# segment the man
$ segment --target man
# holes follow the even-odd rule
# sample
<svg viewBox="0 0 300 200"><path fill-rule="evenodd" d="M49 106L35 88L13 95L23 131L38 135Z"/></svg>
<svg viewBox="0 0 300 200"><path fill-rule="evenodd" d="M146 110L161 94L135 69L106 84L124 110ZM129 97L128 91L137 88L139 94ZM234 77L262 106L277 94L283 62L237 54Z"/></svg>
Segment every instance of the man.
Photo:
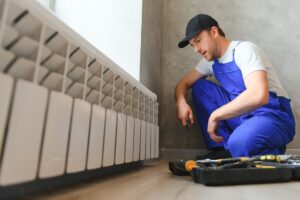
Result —
<svg viewBox="0 0 300 200"><path fill-rule="evenodd" d="M208 149L212 150L225 148L230 153L232 157L262 155L263 154L284 154L286 145L292 140L295 134L295 123L293 114L290 105L290 98L282 86L276 74L272 65L260 48L251 42L231 41L225 38L225 34L219 26L217 21L210 16L203 14L199 14L191 19L187 24L186 35L177 45L181 48L190 45L198 53L204 57L195 68L190 71L178 84L176 88L176 102L179 119L184 127L188 120L193 124L194 118L192 111L186 100L187 89L192 88L192 96L195 107L195 111L199 125ZM220 85L204 79L205 77L214 75Z"/></svg>

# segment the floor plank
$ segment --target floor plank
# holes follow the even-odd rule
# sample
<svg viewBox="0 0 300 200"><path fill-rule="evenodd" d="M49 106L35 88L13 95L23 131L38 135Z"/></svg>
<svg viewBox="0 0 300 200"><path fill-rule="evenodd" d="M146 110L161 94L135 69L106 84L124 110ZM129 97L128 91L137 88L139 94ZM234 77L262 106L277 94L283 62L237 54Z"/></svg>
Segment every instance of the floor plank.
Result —
<svg viewBox="0 0 300 200"><path fill-rule="evenodd" d="M197 199L224 200L250 200L257 199L269 200L285 199L294 200L299 199L300 191L300 182L275 183L265 184L238 185L236 186L206 186L194 183L190 177L178 177L174 176L169 172L167 162L162 161L146 164L137 170L113 176L106 177L101 180L94 181L78 185L73 187L54 191L46 194L25 197L26 200L32 199L35 200L94 200L105 199L113 200L117 199L128 200L137 200L141 199L146 200L158 199L167 200L172 200L176 199L181 200Z"/></svg>

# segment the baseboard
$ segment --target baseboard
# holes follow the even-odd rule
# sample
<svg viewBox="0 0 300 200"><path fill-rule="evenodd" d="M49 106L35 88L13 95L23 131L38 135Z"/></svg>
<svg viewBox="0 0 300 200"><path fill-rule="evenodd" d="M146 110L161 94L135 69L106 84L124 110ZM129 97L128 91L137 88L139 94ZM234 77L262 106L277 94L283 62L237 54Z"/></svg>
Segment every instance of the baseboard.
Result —
<svg viewBox="0 0 300 200"><path fill-rule="evenodd" d="M196 159L196 156L204 154L208 152L206 149L170 149L162 148L161 151L161 158L164 160L173 160L182 159L187 160L192 159Z"/></svg>

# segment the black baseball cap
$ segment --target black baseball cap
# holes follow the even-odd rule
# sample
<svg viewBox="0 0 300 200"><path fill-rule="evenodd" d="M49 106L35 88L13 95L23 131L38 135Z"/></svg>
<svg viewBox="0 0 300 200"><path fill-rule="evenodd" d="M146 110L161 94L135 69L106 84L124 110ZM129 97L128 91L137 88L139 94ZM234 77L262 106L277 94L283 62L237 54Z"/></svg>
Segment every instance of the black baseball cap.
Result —
<svg viewBox="0 0 300 200"><path fill-rule="evenodd" d="M208 15L204 14L199 14L195 16L188 22L186 29L186 34L184 38L178 43L178 47L181 48L183 48L189 44L189 40L198 35L201 31L205 30L214 26L217 26L218 28L218 23L215 19Z"/></svg>

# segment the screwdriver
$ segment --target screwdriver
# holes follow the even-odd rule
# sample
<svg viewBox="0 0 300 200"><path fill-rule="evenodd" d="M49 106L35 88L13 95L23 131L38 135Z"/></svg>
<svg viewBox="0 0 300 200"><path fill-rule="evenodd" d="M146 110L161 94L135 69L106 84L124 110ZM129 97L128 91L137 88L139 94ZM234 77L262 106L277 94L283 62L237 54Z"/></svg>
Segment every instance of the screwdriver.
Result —
<svg viewBox="0 0 300 200"><path fill-rule="evenodd" d="M295 157L296 156L288 155L264 155L260 156L254 157L254 160L257 161L261 161L276 162L280 163L285 162L286 162L291 159Z"/></svg>
<svg viewBox="0 0 300 200"><path fill-rule="evenodd" d="M187 130L188 132L191 125L190 119L188 118L186 119L186 123L185 127Z"/></svg>
<svg viewBox="0 0 300 200"><path fill-rule="evenodd" d="M244 163L245 161L249 161L249 157L237 157L235 158L229 158L213 160L212 159L196 160L198 161L192 160L190 160L186 161L185 166L186 171L190 172L193 168L197 168L199 165L204 166L213 166L215 167L226 164L228 165L229 164Z"/></svg>
<svg viewBox="0 0 300 200"><path fill-rule="evenodd" d="M208 164L221 165L231 163L240 162L249 161L252 159L248 157L235 157L233 158L228 158L212 160L212 159L197 160L196 162L200 164Z"/></svg>

